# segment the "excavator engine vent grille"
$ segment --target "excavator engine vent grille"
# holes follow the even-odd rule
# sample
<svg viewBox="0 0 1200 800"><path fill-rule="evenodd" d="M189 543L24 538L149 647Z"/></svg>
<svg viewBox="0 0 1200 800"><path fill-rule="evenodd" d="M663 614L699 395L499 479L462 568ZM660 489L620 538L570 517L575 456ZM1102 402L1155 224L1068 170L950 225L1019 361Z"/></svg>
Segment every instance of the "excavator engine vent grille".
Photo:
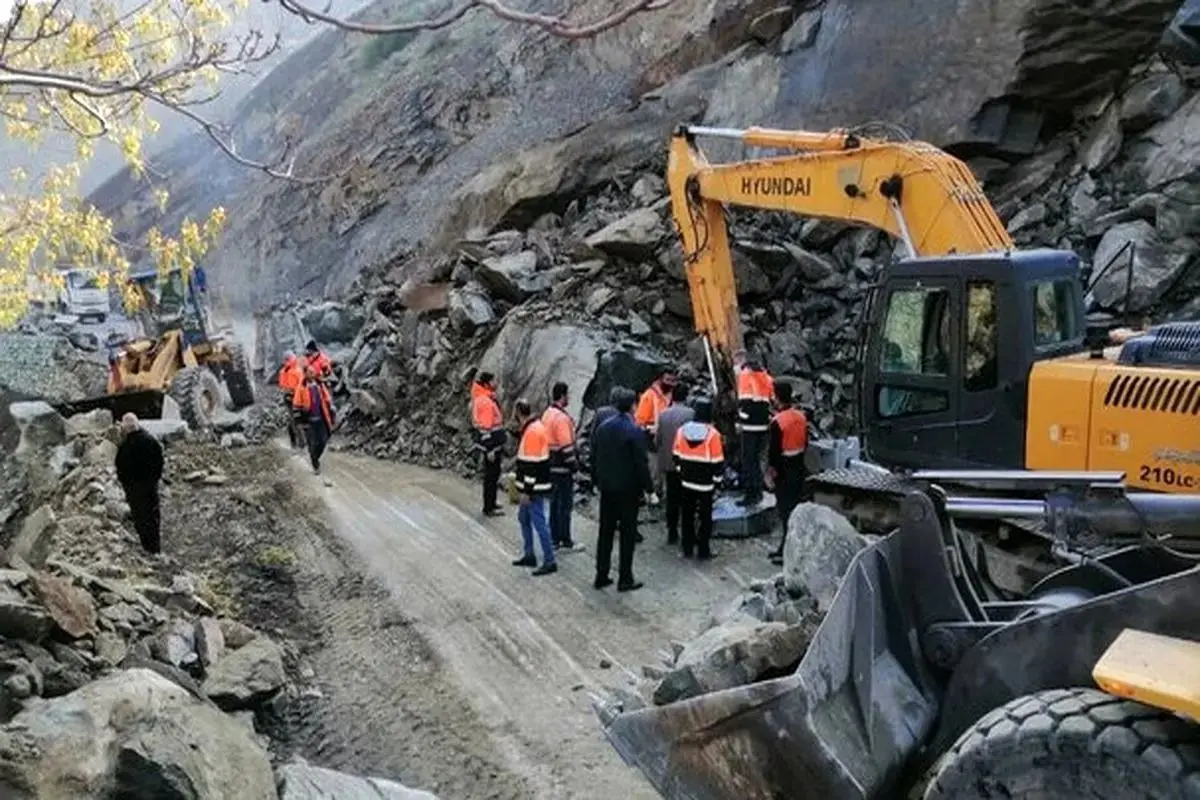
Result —
<svg viewBox="0 0 1200 800"><path fill-rule="evenodd" d="M1124 374L1116 377L1108 386L1103 403L1107 406L1189 415L1200 415L1200 379L1170 378L1131 374Z"/></svg>
<svg viewBox="0 0 1200 800"><path fill-rule="evenodd" d="M1165 367L1200 366L1200 322L1186 322L1165 324L1152 328L1144 334L1128 341L1123 345L1117 360L1119 364Z"/></svg>

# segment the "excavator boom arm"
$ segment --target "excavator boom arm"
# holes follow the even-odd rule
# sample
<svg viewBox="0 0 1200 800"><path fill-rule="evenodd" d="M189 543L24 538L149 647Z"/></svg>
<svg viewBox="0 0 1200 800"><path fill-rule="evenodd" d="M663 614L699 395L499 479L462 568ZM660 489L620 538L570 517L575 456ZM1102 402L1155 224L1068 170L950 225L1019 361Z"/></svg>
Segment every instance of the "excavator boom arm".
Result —
<svg viewBox="0 0 1200 800"><path fill-rule="evenodd" d="M727 357L743 345L724 205L784 211L875 227L905 241L914 257L1012 250L1013 242L969 169L961 161L927 143L865 139L845 130L819 133L752 128L746 130L681 127L674 134L669 151L668 180L673 213L681 237L696 329ZM712 166L696 145L697 136L735 139L748 146L792 150L789 154Z"/></svg>

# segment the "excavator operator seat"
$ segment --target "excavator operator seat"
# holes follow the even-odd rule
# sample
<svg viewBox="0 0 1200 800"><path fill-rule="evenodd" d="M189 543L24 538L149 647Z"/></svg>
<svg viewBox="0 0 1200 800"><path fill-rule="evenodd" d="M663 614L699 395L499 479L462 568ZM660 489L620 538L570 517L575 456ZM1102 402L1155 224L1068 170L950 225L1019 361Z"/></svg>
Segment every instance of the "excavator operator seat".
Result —
<svg viewBox="0 0 1200 800"><path fill-rule="evenodd" d="M1023 468L1027 388L1032 363L1084 351L1086 334L1083 296L1077 255L1068 251L1034 250L905 259L888 266L869 300L860 361L860 416L873 459L892 468Z"/></svg>

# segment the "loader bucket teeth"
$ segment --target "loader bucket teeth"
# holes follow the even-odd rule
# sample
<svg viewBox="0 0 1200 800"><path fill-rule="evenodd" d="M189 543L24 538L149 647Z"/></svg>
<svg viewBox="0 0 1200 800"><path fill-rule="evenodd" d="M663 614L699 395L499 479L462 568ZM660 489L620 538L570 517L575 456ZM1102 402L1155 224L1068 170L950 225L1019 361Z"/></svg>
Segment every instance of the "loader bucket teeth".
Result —
<svg viewBox="0 0 1200 800"><path fill-rule="evenodd" d="M599 710L607 737L626 762L637 766L662 795L670 800L770 800L804 796L843 800L888 797L905 767L906 756L915 751L934 726L938 711L936 695L917 651L909 620L913 617L903 594L897 593L900 555L892 540L884 539L863 550L854 558L831 607L795 672L785 677L708 694L673 704L616 714Z"/></svg>

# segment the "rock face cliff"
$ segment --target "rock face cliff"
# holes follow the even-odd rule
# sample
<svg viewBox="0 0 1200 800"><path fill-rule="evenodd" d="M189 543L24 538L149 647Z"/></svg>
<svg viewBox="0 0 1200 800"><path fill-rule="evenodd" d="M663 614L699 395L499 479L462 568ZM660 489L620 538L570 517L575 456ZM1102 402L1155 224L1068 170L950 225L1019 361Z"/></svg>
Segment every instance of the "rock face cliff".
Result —
<svg viewBox="0 0 1200 800"><path fill-rule="evenodd" d="M954 14L915 0L843 0L782 2L778 0L677 0L663 11L641 16L588 42L565 41L479 13L448 29L388 41L330 31L290 58L247 97L236 114L238 144L250 156L268 158L288 139L300 142L297 163L307 175L341 175L318 185L287 183L235 166L198 135L174 148L159 164L174 195L165 220L159 220L143 188L122 174L94 193L93 200L118 216L127 235L221 203L234 210L228 235L211 259L212 273L235 303L260 303L290 293L313 296L341 288L364 267L378 266L424 242L446 247L468 231L532 219L544 211L562 210L573 195L660 159L667 131L680 122L825 128L880 120L904 126L912 135L966 152L1014 158L1028 155L1121 85L1130 68L1150 54L1179 3L1168 0L1112 0L1086 11L1060 0L975 0L958 4ZM394 19L433 12L439 4L380 1L363 13L367 19ZM573 3L577 13L597 17L614 3ZM587 149L572 145L570 135L591 127Z"/></svg>

